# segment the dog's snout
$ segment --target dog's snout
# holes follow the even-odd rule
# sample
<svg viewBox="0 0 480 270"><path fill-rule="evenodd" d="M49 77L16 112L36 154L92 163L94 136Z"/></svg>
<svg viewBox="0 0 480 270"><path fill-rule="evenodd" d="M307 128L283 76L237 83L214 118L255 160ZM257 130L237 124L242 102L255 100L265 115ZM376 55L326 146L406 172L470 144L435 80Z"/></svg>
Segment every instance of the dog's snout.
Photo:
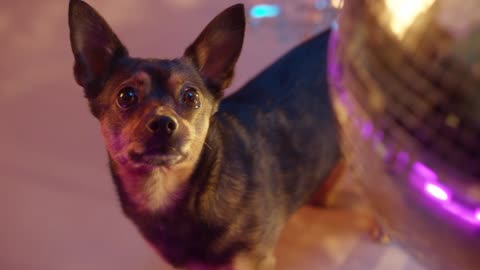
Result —
<svg viewBox="0 0 480 270"><path fill-rule="evenodd" d="M162 115L164 116L157 116L152 119L148 122L146 127L148 131L152 133L157 135L172 136L175 132L177 130L178 124L175 119L169 116Z"/></svg>

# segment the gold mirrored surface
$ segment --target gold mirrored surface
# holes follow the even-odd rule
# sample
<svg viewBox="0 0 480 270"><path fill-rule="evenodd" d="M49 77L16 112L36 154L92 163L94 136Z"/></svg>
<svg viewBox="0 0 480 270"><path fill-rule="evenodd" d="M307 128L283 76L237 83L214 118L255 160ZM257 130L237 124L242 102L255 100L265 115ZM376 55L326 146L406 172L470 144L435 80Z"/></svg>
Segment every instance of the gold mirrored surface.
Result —
<svg viewBox="0 0 480 270"><path fill-rule="evenodd" d="M480 262L477 252L480 247L480 139L480 42L480 1L428 0L351 0L346 1L339 20L339 28L332 39L330 57L330 74L331 90L344 138L344 149L352 169L352 173L360 182L376 209L379 218L394 240L400 243L430 269L478 269Z"/></svg>

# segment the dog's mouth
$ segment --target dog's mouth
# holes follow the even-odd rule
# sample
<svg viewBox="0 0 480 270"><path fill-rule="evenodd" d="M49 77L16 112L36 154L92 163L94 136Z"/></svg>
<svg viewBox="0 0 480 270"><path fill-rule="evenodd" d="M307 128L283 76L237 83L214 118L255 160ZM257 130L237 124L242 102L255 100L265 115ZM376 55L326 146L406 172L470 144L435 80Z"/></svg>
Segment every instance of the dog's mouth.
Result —
<svg viewBox="0 0 480 270"><path fill-rule="evenodd" d="M171 167L175 165L180 163L186 159L186 154L183 153L174 148L149 148L142 151L131 149L128 153L128 158L134 163L146 165L150 166Z"/></svg>

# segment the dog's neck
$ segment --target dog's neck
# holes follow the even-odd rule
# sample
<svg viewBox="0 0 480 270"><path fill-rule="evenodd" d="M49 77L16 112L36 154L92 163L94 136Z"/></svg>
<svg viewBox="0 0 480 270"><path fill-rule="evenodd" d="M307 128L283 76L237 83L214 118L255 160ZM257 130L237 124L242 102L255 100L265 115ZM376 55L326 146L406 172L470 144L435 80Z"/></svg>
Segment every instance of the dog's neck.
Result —
<svg viewBox="0 0 480 270"><path fill-rule="evenodd" d="M218 125L214 119L209 128L204 145L199 157L190 162L168 169L159 167L146 169L133 169L121 165L110 158L110 167L124 211L144 214L148 214L166 212L171 209L178 207L179 204L188 204L184 198L193 196L187 194L195 193L199 196L206 191L200 189L208 184L204 181L217 181L215 176L218 176L219 163L222 145Z"/></svg>

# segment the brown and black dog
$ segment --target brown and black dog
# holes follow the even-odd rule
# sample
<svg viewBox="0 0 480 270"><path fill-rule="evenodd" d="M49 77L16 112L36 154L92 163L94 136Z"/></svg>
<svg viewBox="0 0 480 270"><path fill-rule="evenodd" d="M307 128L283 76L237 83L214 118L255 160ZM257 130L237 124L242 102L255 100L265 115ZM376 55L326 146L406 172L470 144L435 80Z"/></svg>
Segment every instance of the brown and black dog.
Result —
<svg viewBox="0 0 480 270"><path fill-rule="evenodd" d="M244 38L245 20L244 7L240 4L230 7L213 19L180 58L170 60L133 58L106 22L92 7L79 0L70 0L69 19L71 44L75 60L74 71L75 79L84 89L92 113L100 122L110 161L110 167L124 213L134 222L145 239L170 263L176 267L190 269L274 269L273 250L280 231L290 215L306 202L323 184L341 156L337 140L337 125L328 94L326 75L326 55L329 33L325 32L300 45L271 66L232 96L222 99L224 89L228 87L233 77L235 64L240 54Z"/></svg>

